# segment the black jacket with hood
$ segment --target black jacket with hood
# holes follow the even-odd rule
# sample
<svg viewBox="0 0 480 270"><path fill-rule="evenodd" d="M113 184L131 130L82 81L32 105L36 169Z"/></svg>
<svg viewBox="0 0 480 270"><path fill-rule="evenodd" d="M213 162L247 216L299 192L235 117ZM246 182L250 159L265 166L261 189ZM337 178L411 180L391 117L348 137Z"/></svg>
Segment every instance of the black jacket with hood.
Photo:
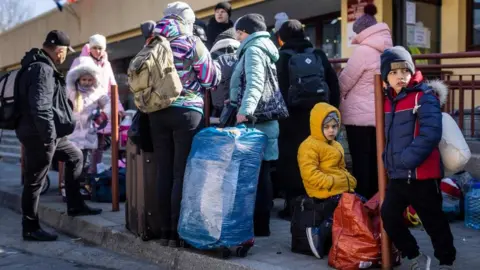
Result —
<svg viewBox="0 0 480 270"><path fill-rule="evenodd" d="M277 164L277 171L278 179L274 180L278 183L279 188L287 192L287 197L292 198L305 194L303 183L300 173L297 160L297 153L300 145L310 134L310 111L313 107L310 109L299 109L289 108L290 117L280 121L280 134L278 143L280 154ZM289 61L292 56L284 51L286 50L293 50L300 53L309 48L313 48L312 44L309 40L303 39L293 39L285 43L280 49L280 59L276 62L279 84L282 94L286 97L290 86L289 67ZM330 90L330 104L338 108L340 101L339 83L336 73L329 62L325 54L322 50L316 49L315 53L319 56L322 61L325 73L325 78Z"/></svg>
<svg viewBox="0 0 480 270"><path fill-rule="evenodd" d="M303 39L295 39L290 41L285 42L279 51L280 53L280 59L276 62L280 88L282 92L288 91L290 84L289 71L288 64L289 66L290 55L283 51L292 50L299 53L304 52L305 49L310 48L314 48L312 44L309 40ZM330 91L330 99L329 103L338 109L340 102L340 92L338 79L337 75L335 71L331 65L325 53L321 49L316 49L315 53L321 58L324 69L326 83L328 84Z"/></svg>
<svg viewBox="0 0 480 270"><path fill-rule="evenodd" d="M16 133L20 140L38 140L44 143L50 143L56 139L69 135L73 132L75 125L72 112L72 105L67 97L65 87L65 77L57 70L55 65L46 52L40 49L35 48L26 53L21 62L21 69L16 79L16 106L19 115Z"/></svg>

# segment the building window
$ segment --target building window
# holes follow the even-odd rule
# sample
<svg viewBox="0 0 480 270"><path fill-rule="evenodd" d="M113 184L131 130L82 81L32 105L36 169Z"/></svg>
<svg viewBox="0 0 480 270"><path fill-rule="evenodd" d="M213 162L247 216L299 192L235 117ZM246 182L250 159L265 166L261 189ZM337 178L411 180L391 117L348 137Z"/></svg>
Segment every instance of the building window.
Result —
<svg viewBox="0 0 480 270"><path fill-rule="evenodd" d="M480 0L468 0L467 3L467 37L466 44L467 50L480 50Z"/></svg>
<svg viewBox="0 0 480 270"><path fill-rule="evenodd" d="M441 53L441 39L440 35L441 31L441 3L437 0L410 0L406 2L406 11L405 15L406 29L406 42L410 52L414 55L418 54ZM415 62L418 64L428 64L426 63L434 64L437 60L422 60Z"/></svg>

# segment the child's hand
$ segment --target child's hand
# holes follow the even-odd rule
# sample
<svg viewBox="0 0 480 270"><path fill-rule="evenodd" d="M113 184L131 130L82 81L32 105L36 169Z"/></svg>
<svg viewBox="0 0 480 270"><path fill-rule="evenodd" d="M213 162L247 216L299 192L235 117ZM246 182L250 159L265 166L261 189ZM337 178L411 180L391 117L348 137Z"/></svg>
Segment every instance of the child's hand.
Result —
<svg viewBox="0 0 480 270"><path fill-rule="evenodd" d="M99 107L103 109L110 101L109 97L106 95L104 95L99 98L98 103Z"/></svg>

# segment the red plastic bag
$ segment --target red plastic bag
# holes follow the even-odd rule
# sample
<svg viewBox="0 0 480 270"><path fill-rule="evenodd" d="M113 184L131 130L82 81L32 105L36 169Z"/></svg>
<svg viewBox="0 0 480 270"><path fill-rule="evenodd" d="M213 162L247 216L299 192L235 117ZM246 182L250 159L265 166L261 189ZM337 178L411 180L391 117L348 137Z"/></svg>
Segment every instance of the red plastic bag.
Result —
<svg viewBox="0 0 480 270"><path fill-rule="evenodd" d="M333 245L329 254L329 265L339 270L359 269L368 268L378 262L381 249L378 239L374 235L374 229L367 209L362 202L356 195L349 193L344 193L334 213L332 236Z"/></svg>

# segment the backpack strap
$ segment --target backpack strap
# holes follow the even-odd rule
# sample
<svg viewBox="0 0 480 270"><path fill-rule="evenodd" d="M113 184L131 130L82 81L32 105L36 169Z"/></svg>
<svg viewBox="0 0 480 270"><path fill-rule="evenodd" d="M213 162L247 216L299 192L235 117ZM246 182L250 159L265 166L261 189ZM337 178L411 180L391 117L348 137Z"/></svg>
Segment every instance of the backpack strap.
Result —
<svg viewBox="0 0 480 270"><path fill-rule="evenodd" d="M284 53L288 55L292 56L296 54L297 54L297 52L291 49L286 49L288 50L282 50L279 52Z"/></svg>
<svg viewBox="0 0 480 270"><path fill-rule="evenodd" d="M304 53L311 53L315 54L315 48L311 47L307 48L304 50Z"/></svg>
<svg viewBox="0 0 480 270"><path fill-rule="evenodd" d="M7 84L8 79L11 73L12 72L9 72L5 74L5 75L0 78L0 82L3 81L4 81L4 83L0 93L0 103L3 103L5 91Z"/></svg>

